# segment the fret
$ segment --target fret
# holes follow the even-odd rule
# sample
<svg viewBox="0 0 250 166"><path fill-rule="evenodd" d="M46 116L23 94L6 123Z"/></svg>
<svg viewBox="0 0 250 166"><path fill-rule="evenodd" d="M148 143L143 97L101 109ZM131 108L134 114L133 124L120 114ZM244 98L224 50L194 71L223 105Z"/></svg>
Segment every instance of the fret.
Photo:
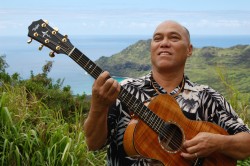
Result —
<svg viewBox="0 0 250 166"><path fill-rule="evenodd" d="M144 103L139 103L139 106L136 110L138 114L142 115L143 114L143 110L145 110L142 108L146 107L142 104ZM139 108L139 109L138 110L138 108Z"/></svg>
<svg viewBox="0 0 250 166"><path fill-rule="evenodd" d="M155 121L155 117L154 114L151 114L149 118L149 122L152 123L152 127L155 122L154 119Z"/></svg>
<svg viewBox="0 0 250 166"><path fill-rule="evenodd" d="M81 60L82 56L83 55L79 56L79 57L76 61L78 64L79 60Z"/></svg>
<svg viewBox="0 0 250 166"><path fill-rule="evenodd" d="M156 122L155 127L158 132L160 131L162 126L164 123L164 121L159 118L159 120L156 120Z"/></svg>
<svg viewBox="0 0 250 166"><path fill-rule="evenodd" d="M131 95L127 90L123 88L123 90L124 91L120 92L122 98L120 98L122 102L123 100L127 106L132 109L132 105L130 101L132 100L130 99L137 100L133 95L132 97L132 93Z"/></svg>
<svg viewBox="0 0 250 166"><path fill-rule="evenodd" d="M87 69L87 66L90 61L89 59L86 64L84 66L85 69Z"/></svg>
<svg viewBox="0 0 250 166"><path fill-rule="evenodd" d="M149 111L145 111L145 113L143 114L145 121L149 118L148 117Z"/></svg>
<svg viewBox="0 0 250 166"><path fill-rule="evenodd" d="M126 93L124 91L126 90L123 88L122 87L121 92L119 96L121 98L125 98L126 97Z"/></svg>
<svg viewBox="0 0 250 166"><path fill-rule="evenodd" d="M152 112L149 112L148 117L147 115L147 120L146 121L149 126L153 129L154 129L153 122L154 119L152 118L154 118Z"/></svg>
<svg viewBox="0 0 250 166"><path fill-rule="evenodd" d="M149 108L144 105L143 104L143 108L141 113L144 114L146 112L146 114L147 112L146 117L149 111L150 112ZM145 111L145 110L146 110L147 111Z"/></svg>
<svg viewBox="0 0 250 166"><path fill-rule="evenodd" d="M166 132L166 125L169 125L170 123L169 122L164 122L164 124L161 125L159 129L159 133L163 133ZM167 124L165 125L165 124Z"/></svg>
<svg viewBox="0 0 250 166"><path fill-rule="evenodd" d="M100 68L92 61L82 53L76 48L74 48L74 49L70 55L71 58L76 62L83 68L93 77L96 79L96 78L104 71Z"/></svg>
<svg viewBox="0 0 250 166"><path fill-rule="evenodd" d="M92 68L93 64L90 63L89 66L86 67L90 70Z"/></svg>
<svg viewBox="0 0 250 166"><path fill-rule="evenodd" d="M165 123L165 121L161 119L159 120L159 124L157 128L157 131L159 131L159 134L162 129Z"/></svg>
<svg viewBox="0 0 250 166"><path fill-rule="evenodd" d="M140 118L144 121L145 121L143 117L142 116L145 111L147 111L144 107L144 105L137 100L133 103L137 103L134 105L133 104L134 111L139 117L140 115Z"/></svg>
<svg viewBox="0 0 250 166"><path fill-rule="evenodd" d="M128 94L127 90L122 87L121 86L121 90L120 93L118 97L121 101L125 100Z"/></svg>
<svg viewBox="0 0 250 166"><path fill-rule="evenodd" d="M156 131L158 131L159 127L158 129L158 122L162 120L157 116L154 114L154 120L153 125Z"/></svg>
<svg viewBox="0 0 250 166"><path fill-rule="evenodd" d="M136 110L133 112L139 112L141 110L137 111L139 109L137 108L142 108L141 105L141 103L136 100L135 100L131 107L134 109L132 110Z"/></svg>
<svg viewBox="0 0 250 166"><path fill-rule="evenodd" d="M143 112L141 116L144 120L145 119L148 113L147 111L144 111L144 114Z"/></svg>
<svg viewBox="0 0 250 166"><path fill-rule="evenodd" d="M72 53L75 49L75 48L74 46L72 50L71 48L71 50L68 54L70 57Z"/></svg>
<svg viewBox="0 0 250 166"><path fill-rule="evenodd" d="M90 75L90 71L94 65L93 64L91 61L90 59L86 65L86 69L89 73Z"/></svg>
<svg viewBox="0 0 250 166"><path fill-rule="evenodd" d="M95 70L97 66L95 65L93 69L92 70L91 72L90 70L90 74L92 74Z"/></svg>
<svg viewBox="0 0 250 166"><path fill-rule="evenodd" d="M129 97L128 100L129 101L126 101L130 108L132 107L132 104L130 102L132 101L130 100L134 98L133 97Z"/></svg>
<svg viewBox="0 0 250 166"><path fill-rule="evenodd" d="M148 109L143 103L139 104L142 105L140 109L138 110L137 108L137 114L139 114L143 120L144 118L145 120L145 116L149 110Z"/></svg>
<svg viewBox="0 0 250 166"><path fill-rule="evenodd" d="M148 121L150 124L153 123L154 117L152 113L153 112L149 112L149 114L147 118L148 118Z"/></svg>

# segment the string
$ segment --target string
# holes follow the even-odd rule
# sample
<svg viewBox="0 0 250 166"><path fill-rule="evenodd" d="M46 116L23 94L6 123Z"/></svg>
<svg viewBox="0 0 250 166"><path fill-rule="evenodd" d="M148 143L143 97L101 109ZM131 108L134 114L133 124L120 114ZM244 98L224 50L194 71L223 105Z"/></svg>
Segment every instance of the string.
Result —
<svg viewBox="0 0 250 166"><path fill-rule="evenodd" d="M70 45L66 42L62 42L60 48L61 49L75 61L81 66L87 70L88 64L91 63L89 69L93 70L91 72L91 74L96 78L103 72L102 70L98 72L96 69L101 69L97 66L90 60L83 54L79 51L80 55L79 56L76 52L75 54L75 48ZM143 115L147 116L151 114L151 117L147 119L151 119L153 116L153 120L149 121L150 122L144 121L144 122L150 125L152 128L154 130L164 138L169 139L174 132L174 128L170 128L170 131L164 127L165 122L159 118L156 114L143 105L142 109L139 110L138 114L141 114L141 110L148 112L150 113L145 114L147 115L143 114L140 116L143 117ZM126 95L127 96L122 96L129 107L135 108L138 112L138 106L142 105L140 104L136 104L139 100L133 96L129 95L129 97L127 97L128 94L131 94L126 91L125 92L127 93L122 93ZM175 147L175 148L179 150L179 151L183 151L182 145L179 149L179 143L174 140L171 142ZM181 91L184 85L183 80L182 85L182 86L176 94L178 95ZM60 41L61 37L57 35L57 32L54 36ZM181 141L183 137L177 133L177 138L181 139ZM49 41L55 46L57 46L57 43L53 41ZM132 97L135 102L131 103L130 104ZM153 84L153 86L157 92L159 92L154 86ZM122 88L121 93L124 91L124 88ZM94 65L94 68L91 69L91 68L93 64ZM72 51L71 55L68 54ZM153 123L156 121L157 124ZM51 31L50 29L47 30ZM81 58L84 57L85 56L85 58Z"/></svg>
<svg viewBox="0 0 250 166"><path fill-rule="evenodd" d="M185 78L183 77L182 81L181 86L175 94L171 96L175 97L181 92L184 87L185 83ZM155 86L153 81L151 79L151 83L153 87L158 94L161 94ZM177 135L178 133L177 137L182 137L182 136L178 134L180 134L178 131ZM172 130L174 130L173 128Z"/></svg>
<svg viewBox="0 0 250 166"><path fill-rule="evenodd" d="M174 95L170 95L174 97L178 96L179 93L183 90L185 83L185 78L184 75L181 83L181 86L178 90ZM157 93L159 94L157 95L161 94L157 88L156 88L154 83L155 83L152 79L154 78L149 79L151 80L151 84L156 92ZM180 135L178 135L178 137L183 137Z"/></svg>

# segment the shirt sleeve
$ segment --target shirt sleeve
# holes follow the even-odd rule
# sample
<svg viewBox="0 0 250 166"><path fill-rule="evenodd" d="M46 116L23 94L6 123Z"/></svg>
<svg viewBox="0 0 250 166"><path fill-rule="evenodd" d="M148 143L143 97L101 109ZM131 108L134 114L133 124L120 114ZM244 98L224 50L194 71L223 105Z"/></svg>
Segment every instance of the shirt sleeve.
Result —
<svg viewBox="0 0 250 166"><path fill-rule="evenodd" d="M235 134L241 132L246 132L250 133L250 131L248 127L238 115L232 107L221 94L211 88L207 88L206 90L202 92L202 103L207 106L203 108L205 108L204 113L209 115L212 122L217 124L226 130L230 135Z"/></svg>

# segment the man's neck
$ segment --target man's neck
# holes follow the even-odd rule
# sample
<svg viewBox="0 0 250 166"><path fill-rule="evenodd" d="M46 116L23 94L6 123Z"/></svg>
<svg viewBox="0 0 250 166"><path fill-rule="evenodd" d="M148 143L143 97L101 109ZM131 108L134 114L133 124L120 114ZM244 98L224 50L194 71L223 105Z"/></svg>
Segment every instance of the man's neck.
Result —
<svg viewBox="0 0 250 166"><path fill-rule="evenodd" d="M183 72L179 73L177 72L173 73L169 73L165 72L166 73L161 73L153 71L152 70L153 77L155 81L169 93L170 93L180 84L183 79L183 74L184 74Z"/></svg>

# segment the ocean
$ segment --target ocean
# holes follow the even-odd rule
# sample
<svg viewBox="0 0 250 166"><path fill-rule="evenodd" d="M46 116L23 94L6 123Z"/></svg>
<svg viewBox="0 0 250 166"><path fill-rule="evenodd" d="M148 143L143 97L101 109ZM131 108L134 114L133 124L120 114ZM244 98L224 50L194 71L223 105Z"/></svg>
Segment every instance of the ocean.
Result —
<svg viewBox="0 0 250 166"><path fill-rule="evenodd" d="M5 59L9 66L6 70L10 75L16 72L19 73L22 79L26 79L30 77L31 71L35 74L41 73L43 65L46 64L46 61L54 61L53 66L49 76L55 81L60 78L60 79L64 79L64 85L70 85L72 90L74 94L91 94L91 89L94 79L89 75L77 64L70 58L66 55L62 54L56 54L55 58L50 58L49 55L50 49L44 47L41 51L37 50L40 45L38 42L34 41L30 44L27 44L28 36L0 36L0 55L4 55L7 57ZM109 35L101 36L96 36L76 36L68 37L73 45L80 50L93 61L97 60L100 56L110 56L117 53L121 51L130 45L134 44L139 40L146 40L150 38L150 36L135 36L137 35L129 36L114 36L116 35L108 36ZM194 35L191 39L194 47L199 48L207 46L223 47L224 48L233 46L239 44L250 44L250 36L232 36L202 36ZM119 77L114 77L119 81L123 79Z"/></svg>

